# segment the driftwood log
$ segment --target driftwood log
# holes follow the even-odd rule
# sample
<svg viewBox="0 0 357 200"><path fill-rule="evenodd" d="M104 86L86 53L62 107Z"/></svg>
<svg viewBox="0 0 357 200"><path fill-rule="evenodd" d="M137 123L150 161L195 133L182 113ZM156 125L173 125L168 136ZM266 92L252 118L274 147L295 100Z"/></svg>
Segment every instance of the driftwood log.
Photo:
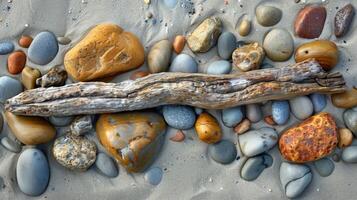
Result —
<svg viewBox="0 0 357 200"><path fill-rule="evenodd" d="M119 83L87 82L83 82L67 85L61 87L41 88L26 91L8 100L5 105L6 110L20 115L39 116L62 116L86 114L109 113L144 109L169 104L183 104L208 109L222 109L247 104L263 102L267 100L286 99L296 96L305 95L312 93L339 93L345 91L345 81L340 73L326 73L315 60L309 60L291 66L258 70L243 73L224 75L215 75L183 73L163 73L153 74L133 81L129 80Z"/></svg>

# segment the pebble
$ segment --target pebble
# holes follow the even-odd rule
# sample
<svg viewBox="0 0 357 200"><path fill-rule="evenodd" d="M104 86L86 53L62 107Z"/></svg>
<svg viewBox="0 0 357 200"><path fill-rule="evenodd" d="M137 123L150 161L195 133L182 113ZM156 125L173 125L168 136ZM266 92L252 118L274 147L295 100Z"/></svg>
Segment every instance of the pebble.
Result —
<svg viewBox="0 0 357 200"><path fill-rule="evenodd" d="M23 91L22 85L21 82L15 79L8 76L3 76L1 77L0 78L0 102L4 102L8 99L15 96Z"/></svg>
<svg viewBox="0 0 357 200"><path fill-rule="evenodd" d="M353 88L346 91L342 93L334 94L331 95L331 100L334 106L341 108L350 108L356 106L357 106L357 87L353 87Z"/></svg>
<svg viewBox="0 0 357 200"><path fill-rule="evenodd" d="M8 56L7 65L9 73L15 75L21 73L21 72L25 66L26 62L26 54L22 51L15 51Z"/></svg>
<svg viewBox="0 0 357 200"><path fill-rule="evenodd" d="M72 122L70 126L71 134L73 134L77 136L83 135L89 132L94 129L93 128L92 119L90 115L86 115L82 116L77 116Z"/></svg>
<svg viewBox="0 0 357 200"><path fill-rule="evenodd" d="M357 163L357 146L350 146L346 148L345 148L342 153L342 159L344 162L351 163Z"/></svg>
<svg viewBox="0 0 357 200"><path fill-rule="evenodd" d="M96 160L96 155L97 149L95 143L82 136L66 135L60 137L56 139L53 145L52 152L54 157L58 163L67 168L73 170L77 170L84 171L88 169Z"/></svg>
<svg viewBox="0 0 357 200"><path fill-rule="evenodd" d="M321 112L326 106L327 104L327 99L326 95L322 94L314 93L309 96L313 105L314 109L314 112L317 113Z"/></svg>
<svg viewBox="0 0 357 200"><path fill-rule="evenodd" d="M150 73L146 71L137 71L133 73L132 73L130 77L130 80L136 80L136 79L144 77L149 75Z"/></svg>
<svg viewBox="0 0 357 200"><path fill-rule="evenodd" d="M18 153L21 152L22 148L22 146L18 143L14 141L7 137L3 137L1 140L1 144L8 150L14 153Z"/></svg>
<svg viewBox="0 0 357 200"><path fill-rule="evenodd" d="M198 65L195 60L194 58L189 55L185 54L181 54L177 55L171 64L170 69L171 72L178 72L193 73L197 73L198 71Z"/></svg>
<svg viewBox="0 0 357 200"><path fill-rule="evenodd" d="M26 66L25 67L22 71L21 76L21 81L25 88L29 90L30 89L34 89L36 86L36 80L41 77L41 72L37 69Z"/></svg>
<svg viewBox="0 0 357 200"><path fill-rule="evenodd" d="M245 37L246 36L250 33L251 29L251 21L247 19L243 19L240 24L238 28L238 32L241 36Z"/></svg>
<svg viewBox="0 0 357 200"><path fill-rule="evenodd" d="M275 121L274 120L272 115L271 115L264 117L265 124L266 123L269 125L273 126L277 125Z"/></svg>
<svg viewBox="0 0 357 200"><path fill-rule="evenodd" d="M284 29L277 28L272 30L265 36L263 44L263 47L265 51L267 56L273 61L278 61L280 62L288 60L290 58L294 51L294 41L290 33L285 29Z"/></svg>
<svg viewBox="0 0 357 200"><path fill-rule="evenodd" d="M163 174L163 172L161 168L157 167L153 167L149 169L145 172L144 178L149 184L153 185L157 185L161 182Z"/></svg>
<svg viewBox="0 0 357 200"><path fill-rule="evenodd" d="M201 108L194 107L196 108L194 108L196 115L200 115L203 111L203 109Z"/></svg>
<svg viewBox="0 0 357 200"><path fill-rule="evenodd" d="M219 61L215 61L210 64L207 69L207 74L228 74L230 73L232 68L231 63L225 60L217 60Z"/></svg>
<svg viewBox="0 0 357 200"><path fill-rule="evenodd" d="M62 127L70 125L74 118L73 116L57 117L59 116L50 116L49 119L50 123L55 126L58 127Z"/></svg>
<svg viewBox="0 0 357 200"><path fill-rule="evenodd" d="M246 106L246 115L249 120L254 123L258 122L263 119L263 114L259 104L249 104L247 105Z"/></svg>
<svg viewBox="0 0 357 200"><path fill-rule="evenodd" d="M3 55L11 53L13 50L14 52L15 47L13 43L11 42L0 42L0 55Z"/></svg>
<svg viewBox="0 0 357 200"><path fill-rule="evenodd" d="M264 152L267 151L275 146L278 140L278 136L277 132L273 129L271 128L265 127L263 128L249 131L244 134L239 136L238 138L242 153L246 156L251 157L255 156Z"/></svg>
<svg viewBox="0 0 357 200"><path fill-rule="evenodd" d="M339 138L338 147L342 149L343 148L347 147L351 145L353 141L353 135L351 131L349 129L345 128L340 128L339 131Z"/></svg>
<svg viewBox="0 0 357 200"><path fill-rule="evenodd" d="M237 125L237 124L241 122L244 116L241 105L237 107L235 107L224 109L222 111L222 118L223 124L227 127L233 127Z"/></svg>
<svg viewBox="0 0 357 200"><path fill-rule="evenodd" d="M263 26L267 27L276 25L281 20L282 16L282 11L278 8L271 6L261 5L256 8L256 12L255 12L258 23Z"/></svg>
<svg viewBox="0 0 357 200"><path fill-rule="evenodd" d="M97 158L95 162L95 165L98 171L102 174L108 177L113 178L118 176L119 172L117 165L113 159L106 154L104 153L98 153Z"/></svg>
<svg viewBox="0 0 357 200"><path fill-rule="evenodd" d="M314 38L318 38L322 32L325 23L327 12L325 8L325 7L318 5L309 5L300 10L295 20L294 27L296 35L302 38L312 39Z"/></svg>
<svg viewBox="0 0 357 200"><path fill-rule="evenodd" d="M65 85L65 83L67 79L68 76L66 70L65 70L60 66L56 66L54 67L53 67L44 75L36 80L36 84L42 87L46 87L61 86Z"/></svg>
<svg viewBox="0 0 357 200"><path fill-rule="evenodd" d="M289 100L291 110L295 117L301 120L303 120L309 117L313 114L314 109L313 105L311 101L308 97L304 96L299 96Z"/></svg>
<svg viewBox="0 0 357 200"><path fill-rule="evenodd" d="M349 30L353 20L355 13L355 12L354 8L352 4L348 4L342 8L337 12L335 17L334 24L335 29L334 32L336 37L343 37Z"/></svg>
<svg viewBox="0 0 357 200"><path fill-rule="evenodd" d="M192 128L196 120L196 116L194 111L191 107L187 106L179 105L168 105L163 107L163 115L165 120L168 125L174 128L179 129L186 130Z"/></svg>
<svg viewBox="0 0 357 200"><path fill-rule="evenodd" d="M56 37L53 33L49 32L41 32L35 37L28 50L28 56L31 61L36 64L43 65L45 65L49 63L56 57L58 50L58 43Z"/></svg>
<svg viewBox="0 0 357 200"><path fill-rule="evenodd" d="M354 107L354 108L346 110L343 114L343 119L345 123L345 124L349 130L351 130L353 134L357 137L357 107Z"/></svg>
<svg viewBox="0 0 357 200"><path fill-rule="evenodd" d="M171 9L172 9L176 6L177 2L177 0L163 0L163 1L165 5L166 6Z"/></svg>
<svg viewBox="0 0 357 200"><path fill-rule="evenodd" d="M334 164L330 159L326 158L322 158L322 159L315 161L314 164L315 167L317 172L318 172L320 176L325 177L331 175L335 168Z"/></svg>
<svg viewBox="0 0 357 200"><path fill-rule="evenodd" d="M21 191L27 195L32 196L38 196L45 192L49 182L50 176L50 171L48 162L46 156L39 150L34 148L30 148L23 151L20 155L17 162L16 169L16 175L17 183Z"/></svg>
<svg viewBox="0 0 357 200"><path fill-rule="evenodd" d="M221 58L226 60L231 58L232 54L236 47L235 45L236 41L236 38L234 34L230 32L224 32L219 36L218 41L217 47L218 49L218 54Z"/></svg>
<svg viewBox="0 0 357 200"><path fill-rule="evenodd" d="M263 153L263 154L253 157L250 158L245 162L240 171L240 175L244 180L248 181L252 181L256 179L264 170L265 169L270 167L273 163L273 159L269 154Z"/></svg>
<svg viewBox="0 0 357 200"><path fill-rule="evenodd" d="M184 48L186 41L185 37L182 35L177 35L174 40L173 44L173 48L176 54L180 54Z"/></svg>
<svg viewBox="0 0 357 200"><path fill-rule="evenodd" d="M64 45L69 45L67 44L71 43L71 39L70 39L67 37L57 37L57 40L59 44Z"/></svg>
<svg viewBox="0 0 357 200"><path fill-rule="evenodd" d="M238 124L234 127L234 132L239 135L243 134L249 130L251 126L251 123L249 119L244 119L243 121Z"/></svg>
<svg viewBox="0 0 357 200"><path fill-rule="evenodd" d="M286 100L276 100L278 101L273 101L272 106L272 115L274 122L275 122L279 125L282 125L286 123L289 119L290 113L290 109L289 102Z"/></svg>
<svg viewBox="0 0 357 200"><path fill-rule="evenodd" d="M167 71L171 57L172 51L172 45L169 40L161 40L153 45L148 54L147 59L149 71L152 73L157 73Z"/></svg>
<svg viewBox="0 0 357 200"><path fill-rule="evenodd" d="M307 187L311 182L313 177L312 174L311 170L307 165L299 164L294 164L286 162L282 162L281 166L280 167L280 180L286 196L289 198L295 198L301 195Z"/></svg>
<svg viewBox="0 0 357 200"><path fill-rule="evenodd" d="M233 64L233 71L244 71L244 72L252 70L259 69L262 62L265 56L265 53L263 48L256 42L250 44L248 44L238 48L234 51L232 56Z"/></svg>
<svg viewBox="0 0 357 200"><path fill-rule="evenodd" d="M222 131L218 122L216 118L208 113L204 112L199 115L199 116L196 121L195 125L195 129L199 139L204 142L209 144L213 144L218 142L221 140L222 136Z"/></svg>
<svg viewBox="0 0 357 200"><path fill-rule="evenodd" d="M176 142L182 142L185 138L185 133L184 135L183 131L179 130L171 137L170 136L170 140Z"/></svg>
<svg viewBox="0 0 357 200"><path fill-rule="evenodd" d="M219 163L224 164L228 164L232 162L236 159L237 155L237 150L235 144L228 140L221 140L220 142L213 144L209 145L208 149L208 153L212 159Z"/></svg>
<svg viewBox="0 0 357 200"><path fill-rule="evenodd" d="M31 44L33 40L34 39L30 36L25 35L21 36L21 37L18 42L19 46L24 48L28 48Z"/></svg>

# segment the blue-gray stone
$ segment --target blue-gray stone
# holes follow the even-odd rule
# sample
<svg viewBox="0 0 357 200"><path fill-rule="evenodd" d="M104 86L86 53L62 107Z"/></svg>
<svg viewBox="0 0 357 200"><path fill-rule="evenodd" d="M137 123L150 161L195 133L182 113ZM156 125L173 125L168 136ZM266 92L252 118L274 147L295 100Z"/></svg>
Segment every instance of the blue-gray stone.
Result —
<svg viewBox="0 0 357 200"><path fill-rule="evenodd" d="M309 117L313 114L314 110L313 105L310 99L306 96L299 96L289 100L291 112L293 113L295 117L301 120L303 120Z"/></svg>
<svg viewBox="0 0 357 200"><path fill-rule="evenodd" d="M161 168L157 167L153 167L153 168L148 169L144 176L145 179L149 184L154 185L158 185L161 181L162 180L163 172Z"/></svg>
<svg viewBox="0 0 357 200"><path fill-rule="evenodd" d="M0 55L3 55L11 53L13 51L14 51L15 46L14 45L12 42L0 42Z"/></svg>
<svg viewBox="0 0 357 200"><path fill-rule="evenodd" d="M314 162L314 167L315 165L316 171L321 175L319 176L326 177L333 173L335 167L333 162L329 159L327 158L323 158Z"/></svg>
<svg viewBox="0 0 357 200"><path fill-rule="evenodd" d="M15 96L23 91L23 88L21 82L15 79L8 76L3 76L1 77L0 78L0 102L4 102L8 99Z"/></svg>
<svg viewBox="0 0 357 200"><path fill-rule="evenodd" d="M357 163L357 146L350 146L346 148L345 148L342 153L342 159L344 162L351 163Z"/></svg>
<svg viewBox="0 0 357 200"><path fill-rule="evenodd" d="M241 169L240 174L243 179L247 181L252 181L256 179L263 171L265 169L273 165L273 158L268 154L264 154L266 153L253 157L249 158L248 159L244 164Z"/></svg>
<svg viewBox="0 0 357 200"><path fill-rule="evenodd" d="M191 107L187 106L179 105L168 105L163 107L163 115L165 120L168 125L172 127L177 129L186 130L192 128L196 120L196 115L194 111Z"/></svg>
<svg viewBox="0 0 357 200"><path fill-rule="evenodd" d="M274 66L268 63L264 63L263 65L262 63L261 69L265 69L274 68Z"/></svg>
<svg viewBox="0 0 357 200"><path fill-rule="evenodd" d="M236 44L236 48L238 48L242 47L247 44L245 41L237 41Z"/></svg>
<svg viewBox="0 0 357 200"><path fill-rule="evenodd" d="M116 177L118 176L119 172L117 165L113 159L104 153L99 153L97 156L96 160L95 165L98 171L104 175L111 178Z"/></svg>
<svg viewBox="0 0 357 200"><path fill-rule="evenodd" d="M226 140L221 140L220 142L213 144L209 145L208 150L208 152L212 159L219 163L224 164L228 164L232 162L236 159L237 155L237 150L235 144L230 141Z"/></svg>
<svg viewBox="0 0 357 200"><path fill-rule="evenodd" d="M173 72L179 72L194 73L198 72L198 65L194 59L194 58L189 55L185 54L180 54L176 56L172 63L170 67L170 71Z"/></svg>
<svg viewBox="0 0 357 200"><path fill-rule="evenodd" d="M50 174L49 165L46 156L39 150L34 148L30 148L23 151L19 156L16 168L16 176L18 185L21 191L26 194L32 196L38 196L42 194L46 190L49 180Z"/></svg>
<svg viewBox="0 0 357 200"><path fill-rule="evenodd" d="M290 109L289 102L285 100L280 100L282 101L273 101L272 106L272 116L274 120L278 125L282 125L286 123L288 121L290 114Z"/></svg>
<svg viewBox="0 0 357 200"><path fill-rule="evenodd" d="M18 153L22 150L22 146L18 143L14 141L7 137L3 137L1 140L1 144L8 150L14 153Z"/></svg>
<svg viewBox="0 0 357 200"><path fill-rule="evenodd" d="M194 109L196 114L199 115L203 112L203 109L201 108L194 107L196 108Z"/></svg>
<svg viewBox="0 0 357 200"><path fill-rule="evenodd" d="M219 61L215 61L210 64L207 69L207 74L228 74L230 73L232 68L231 63L225 60L217 60Z"/></svg>
<svg viewBox="0 0 357 200"><path fill-rule="evenodd" d="M163 1L165 5L166 6L171 9L172 9L176 6L177 2L177 0L163 0Z"/></svg>
<svg viewBox="0 0 357 200"><path fill-rule="evenodd" d="M218 41L217 47L218 49L218 54L221 58L226 59L230 59L234 50L235 50L236 46L236 38L234 34L230 32L224 32L219 36Z"/></svg>
<svg viewBox="0 0 357 200"><path fill-rule="evenodd" d="M73 121L74 117L72 116L59 117L55 116L50 116L49 119L50 123L57 127L62 127L67 126Z"/></svg>
<svg viewBox="0 0 357 200"><path fill-rule="evenodd" d="M56 36L53 33L45 31L40 33L35 37L30 46L28 50L28 57L33 63L41 65L45 65L49 63L56 57L58 50L58 44Z"/></svg>
<svg viewBox="0 0 357 200"><path fill-rule="evenodd" d="M310 97L311 100L314 108L314 112L317 113L321 112L326 106L327 104L327 100L326 95L322 94L314 93L315 94L311 94Z"/></svg>
<svg viewBox="0 0 357 200"><path fill-rule="evenodd" d="M263 117L263 115L260 105L256 104L250 104L246 105L246 115L249 120L254 123L259 122Z"/></svg>
<svg viewBox="0 0 357 200"><path fill-rule="evenodd" d="M241 136L240 134L238 138L241 151L244 155L248 157L252 157L260 154L266 151L267 151L275 146L278 140L278 134L274 129L266 127L260 129L256 130L252 130L247 132L242 135Z"/></svg>
<svg viewBox="0 0 357 200"><path fill-rule="evenodd" d="M239 107L235 107L224 109L222 111L222 118L223 124L227 127L233 127L239 123L240 122L241 122L244 116L242 111L242 107L238 106Z"/></svg>
<svg viewBox="0 0 357 200"><path fill-rule="evenodd" d="M343 114L343 119L347 128L351 130L355 137L357 137L357 110L355 110L357 107L350 109L346 110Z"/></svg>

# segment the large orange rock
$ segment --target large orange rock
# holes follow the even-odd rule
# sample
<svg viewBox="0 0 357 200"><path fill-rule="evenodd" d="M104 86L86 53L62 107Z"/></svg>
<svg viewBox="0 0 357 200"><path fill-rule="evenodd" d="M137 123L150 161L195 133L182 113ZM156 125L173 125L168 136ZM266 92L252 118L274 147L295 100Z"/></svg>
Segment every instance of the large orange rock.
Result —
<svg viewBox="0 0 357 200"><path fill-rule="evenodd" d="M133 34L129 32L125 32L121 27L113 24L101 24L94 27L80 42L67 52L64 58L64 63L66 70L70 76L79 81L88 81L111 76L137 68L144 63L144 49L138 38Z"/></svg>
<svg viewBox="0 0 357 200"><path fill-rule="evenodd" d="M307 119L298 125L287 130L282 134L279 140L279 146L280 152L285 159L291 162L299 163L303 163L317 160L328 155L336 148L338 141L338 135L337 128L335 122L333 118L329 113L322 112Z"/></svg>

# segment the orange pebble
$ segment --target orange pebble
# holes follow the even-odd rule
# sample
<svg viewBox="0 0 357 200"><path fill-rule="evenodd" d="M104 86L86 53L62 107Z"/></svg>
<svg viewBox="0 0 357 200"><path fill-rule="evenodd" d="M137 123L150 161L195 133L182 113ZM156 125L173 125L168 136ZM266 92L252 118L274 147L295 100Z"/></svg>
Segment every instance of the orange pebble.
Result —
<svg viewBox="0 0 357 200"><path fill-rule="evenodd" d="M22 51L15 51L9 55L7 64L9 73L14 74L18 74L22 71L25 66L26 62L26 54Z"/></svg>
<svg viewBox="0 0 357 200"><path fill-rule="evenodd" d="M180 130L178 130L174 136L170 137L170 140L176 142L180 142L184 140L185 138L185 134Z"/></svg>
<svg viewBox="0 0 357 200"><path fill-rule="evenodd" d="M273 126L277 124L276 123L273 118L272 116L266 116L265 118L264 116L264 121L268 124Z"/></svg>
<svg viewBox="0 0 357 200"><path fill-rule="evenodd" d="M173 48L176 54L177 52L177 54L181 53L185 45L186 40L184 36L180 35L179 35L175 37L173 44Z"/></svg>
<svg viewBox="0 0 357 200"><path fill-rule="evenodd" d="M33 40L33 38L29 36L24 35L22 36L21 37L18 42L19 46L23 47L24 48L28 48L32 42Z"/></svg>

